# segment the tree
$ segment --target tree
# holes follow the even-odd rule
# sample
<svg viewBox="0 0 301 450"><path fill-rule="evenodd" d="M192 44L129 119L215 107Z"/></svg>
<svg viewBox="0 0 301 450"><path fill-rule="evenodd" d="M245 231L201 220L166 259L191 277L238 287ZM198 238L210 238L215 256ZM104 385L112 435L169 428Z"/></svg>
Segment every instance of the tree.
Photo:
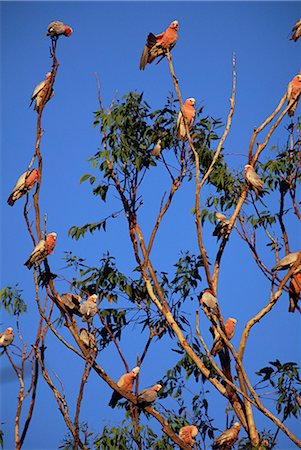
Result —
<svg viewBox="0 0 301 450"><path fill-rule="evenodd" d="M285 267L286 271L273 271L265 262L267 246L274 256L275 262L299 249L291 248L286 226L287 220L300 220L297 198L297 188L300 181L300 127L298 119L288 127L289 140L269 158L267 152L272 136L298 98L292 98L288 104L286 92L274 112L253 132L246 161L260 176L264 183L263 190L229 166L223 155L225 141L230 131L235 110L236 82L236 61L233 55L233 84L227 123L203 115L202 107L198 109L192 130L186 120L180 88L170 54L168 50L166 56L176 95L169 95L162 109L153 111L142 93L131 92L119 99L115 96L108 110L103 107L99 82L98 87L99 110L95 112L94 125L100 133L100 149L90 159L92 174L82 175L81 182L89 180L94 195L108 205L109 214L98 221L80 226L75 225L68 231L71 237L77 240L97 231L103 233L116 221L126 228L131 246L128 272L119 269L114 255L104 254L95 267L83 258L66 252L66 266L72 275L70 279L51 270L52 255L43 254L32 271L38 315L35 341L31 348L23 338L19 316L27 311L20 288L11 286L1 291L2 305L15 316L20 343L3 350L19 380L19 396L15 428L15 447L22 448L35 406L37 387L43 378L52 392L69 432L63 440L62 448L193 448L178 436L181 426L196 425L199 430L197 448L202 448L218 437L208 399L209 391L213 390L227 401L230 413L225 428L238 421L244 431L239 448L273 448L280 429L295 444L301 448L301 443L284 423L291 415L298 417L300 410L300 381L297 364L293 362L267 361L269 365L257 371L258 383L251 383L251 376L244 363L248 340L259 322L276 308L281 297L295 289L290 284L300 269L301 257L300 253ZM254 259L260 273L266 280L267 294L256 314L251 314L242 333L239 346L235 350L227 333L224 298L218 287L226 251L235 234L248 257ZM176 201L176 195L187 187L195 202L191 216L196 224L197 250L184 250L168 272L157 269L153 255L160 231ZM34 248L50 231L40 212L40 193L43 188L42 119L45 107L51 98L59 65L56 56L57 40L51 40L52 67L37 110L37 128L35 152L26 172L36 164L40 174L33 196L33 211L28 207L32 190L26 193L23 215ZM96 374L96 387L104 382L124 398L119 404L125 414L123 426L103 427L96 435L90 431L88 422L81 414L82 404L92 372ZM180 359L155 381L163 386L156 404L138 406L137 395L142 389L143 364L153 347L172 349ZM65 394L66 380L52 374L45 357L53 350L47 343L53 334L57 345L74 354L79 363L84 365L78 391L71 402ZM104 349L116 349L127 373L136 365L140 367L139 375L135 376L134 394L123 390L102 367L101 356ZM140 222L147 205L147 190L159 165L164 174L164 183L170 182L167 192L159 199L156 218L144 232ZM78 295L84 300L97 295L98 308L94 318L83 324ZM140 355L133 350L129 359L125 354L128 333L135 324L134 333L146 341ZM267 407L257 390L267 384L272 386L276 401L275 408ZM179 108L184 118L187 140L177 140L176 125ZM217 302L216 310L204 301L200 303L201 292L207 285ZM209 249L204 240L204 229L209 224L214 225L214 245ZM265 431L257 426L255 415L257 410L270 420L270 427ZM208 332L210 326L215 339L220 339L221 350L215 358L210 351L213 341ZM25 364L30 359L32 368L29 385L26 389ZM152 150L160 140L161 150L160 156L152 156ZM65 296L58 282L64 278L66 293L73 295ZM191 301L193 314L188 316L185 309ZM198 392L191 398L187 393L188 388ZM81 327L85 327L86 341L81 335ZM296 315L301 311L296 303ZM221 211L224 216L214 214Z"/></svg>

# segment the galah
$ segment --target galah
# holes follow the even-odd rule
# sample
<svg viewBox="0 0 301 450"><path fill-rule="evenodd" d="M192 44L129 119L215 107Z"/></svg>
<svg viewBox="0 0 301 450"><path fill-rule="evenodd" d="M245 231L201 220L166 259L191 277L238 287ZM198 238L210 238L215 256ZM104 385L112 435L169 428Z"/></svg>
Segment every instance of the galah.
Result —
<svg viewBox="0 0 301 450"><path fill-rule="evenodd" d="M140 392L137 398L138 405L142 407L148 406L150 405L156 400L158 393L162 387L160 384L155 384L152 388L143 390Z"/></svg>
<svg viewBox="0 0 301 450"><path fill-rule="evenodd" d="M97 348L96 345L96 341L95 336L86 329L87 328L82 327L80 330L80 334L79 337L80 339L84 344L87 348Z"/></svg>
<svg viewBox="0 0 301 450"><path fill-rule="evenodd" d="M292 35L290 39L296 42L301 35L301 19L299 19L294 26L292 30Z"/></svg>
<svg viewBox="0 0 301 450"><path fill-rule="evenodd" d="M12 192L7 201L7 203L11 206L13 206L16 200L17 200L23 196L30 190L32 189L39 178L39 173L38 169L33 169L29 172L27 171L20 176L15 186L14 187Z"/></svg>
<svg viewBox="0 0 301 450"><path fill-rule="evenodd" d="M217 212L215 212L215 216L218 221L218 222L213 232L213 236L217 236L217 240L226 235L227 235L228 229L228 228L230 221L224 214Z"/></svg>
<svg viewBox="0 0 301 450"><path fill-rule="evenodd" d="M162 56L162 57L158 62L165 56L168 50L170 51L175 45L177 40L178 22L179 21L175 20L170 25L163 33L156 35L149 33L146 44L143 50L140 61L140 70L144 70L147 64L151 64L157 57Z"/></svg>
<svg viewBox="0 0 301 450"><path fill-rule="evenodd" d="M70 293L64 293L59 296L59 297L63 304L66 306L69 311L78 315L80 315L79 310L81 299L82 298L78 295L77 295Z"/></svg>
<svg viewBox="0 0 301 450"><path fill-rule="evenodd" d="M211 355L215 356L221 351L224 346L224 342L222 338L215 328L213 330L215 336L214 339L213 346L211 350ZM229 341L233 338L234 334L234 329L237 322L237 320L233 318L228 318L225 324L225 334L227 338Z"/></svg>
<svg viewBox="0 0 301 450"><path fill-rule="evenodd" d="M182 141L185 141L187 135L186 130L185 123L184 125L183 115L184 114L189 130L192 128L193 122L196 114L195 107L196 100L193 98L188 98L183 105L183 114L182 113L182 111L179 112L178 116L176 129L177 131L177 138Z"/></svg>
<svg viewBox="0 0 301 450"><path fill-rule="evenodd" d="M289 269L295 264L299 257L301 253L301 251L297 251L299 252L290 253L283 258L271 269L272 271L273 272L281 270L285 270ZM299 265L294 273L300 272L301 266L299 268Z"/></svg>
<svg viewBox="0 0 301 450"><path fill-rule="evenodd" d="M298 274L293 275L290 282L289 289L289 310L287 311L294 313L296 308L298 308L301 313L300 307L299 309L298 306L298 302L301 298L301 273L296 273Z"/></svg>
<svg viewBox="0 0 301 450"><path fill-rule="evenodd" d="M12 343L14 339L14 337L13 328L9 327L4 331L5 332L0 333L0 348L6 347Z"/></svg>
<svg viewBox="0 0 301 450"><path fill-rule="evenodd" d="M287 99L288 105L291 101L295 100L295 103L289 108L288 113L290 117L294 116L295 111L297 107L301 93L301 73L298 73L288 85L287 92Z"/></svg>
<svg viewBox="0 0 301 450"><path fill-rule="evenodd" d="M179 437L186 443L191 445L192 447L195 443L195 442L194 438L197 436L198 432L198 428L195 426L185 426L181 428L179 432Z"/></svg>
<svg viewBox="0 0 301 450"><path fill-rule="evenodd" d="M138 366L134 368L133 368L131 372L123 374L119 379L117 383L117 386L124 390L127 393L131 393L132 391L134 381L139 372L140 368ZM114 408L119 400L123 397L121 394L115 391L114 391L108 405L112 408Z"/></svg>
<svg viewBox="0 0 301 450"><path fill-rule="evenodd" d="M152 151L152 156L154 156L159 157L161 153L162 148L161 145L161 139L159 139L156 144Z"/></svg>
<svg viewBox="0 0 301 450"><path fill-rule="evenodd" d="M81 313L82 317L82 321L85 322L92 323L93 318L96 314L98 310L97 304L96 304L98 297L95 293L87 298L87 300L81 303L79 311Z"/></svg>
<svg viewBox="0 0 301 450"><path fill-rule="evenodd" d="M52 21L48 26L48 30L45 36L49 36L54 40L58 39L59 36L63 35L67 37L68 37L73 33L73 29L69 26L60 21Z"/></svg>
<svg viewBox="0 0 301 450"><path fill-rule="evenodd" d="M251 165L247 164L246 166L245 164L245 179L255 192L256 197L257 199L260 192L261 192L264 184L263 180L258 176L254 169Z"/></svg>
<svg viewBox="0 0 301 450"><path fill-rule="evenodd" d="M53 232L47 235L45 240L41 239L37 245L35 247L29 258L25 263L24 265L28 267L28 269L31 269L33 265L37 264L39 265L48 255L52 254L56 243L56 238L57 234Z"/></svg>
<svg viewBox="0 0 301 450"><path fill-rule="evenodd" d="M45 79L36 86L32 94L30 107L35 100L35 103L34 110L39 111L39 108L44 98L47 93L51 79L51 72L48 72ZM49 99L54 95L54 90L52 89L50 94Z"/></svg>
<svg viewBox="0 0 301 450"><path fill-rule="evenodd" d="M205 289L205 290L201 292L200 300L200 304L203 306L207 307L210 313L217 315L219 311L217 298L214 296L212 291L208 288Z"/></svg>
<svg viewBox="0 0 301 450"><path fill-rule="evenodd" d="M228 450L234 445L238 438L238 436L240 429L240 423L236 421L232 427L226 430L216 439L214 441L212 445L212 449L215 450Z"/></svg>

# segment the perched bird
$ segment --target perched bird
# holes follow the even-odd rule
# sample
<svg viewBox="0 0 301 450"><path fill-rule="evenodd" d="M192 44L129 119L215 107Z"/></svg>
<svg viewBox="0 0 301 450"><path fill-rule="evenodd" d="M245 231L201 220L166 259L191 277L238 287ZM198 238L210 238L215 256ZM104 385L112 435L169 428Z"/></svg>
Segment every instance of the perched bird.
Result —
<svg viewBox="0 0 301 450"><path fill-rule="evenodd" d="M9 327L2 333L0 333L0 348L5 347L6 347L12 343L14 339L14 337L13 328Z"/></svg>
<svg viewBox="0 0 301 450"><path fill-rule="evenodd" d="M123 389L126 393L131 393L133 386L134 381L140 369L139 367L134 367L130 373L126 373L122 375L119 379L116 385ZM114 391L108 405L112 408L114 408L119 400L122 398L122 395L116 391Z"/></svg>
<svg viewBox="0 0 301 450"><path fill-rule="evenodd" d="M39 111L39 108L44 98L47 93L50 81L51 81L51 72L48 72L45 79L36 86L32 94L30 107L35 100L35 103L34 110ZM54 90L52 89L48 101L54 94Z"/></svg>
<svg viewBox="0 0 301 450"><path fill-rule="evenodd" d="M161 145L161 139L159 139L156 144L152 151L152 156L154 156L159 157L161 153L162 148Z"/></svg>
<svg viewBox="0 0 301 450"><path fill-rule="evenodd" d="M198 428L195 426L185 426L181 428L179 432L179 436L184 442L190 444L192 447L195 443L195 440L193 439L198 433Z"/></svg>
<svg viewBox="0 0 301 450"><path fill-rule="evenodd" d="M87 348L97 348L96 344L96 340L94 335L87 330L87 329L83 327L80 329L80 333L79 337L80 339L84 344Z"/></svg>
<svg viewBox="0 0 301 450"><path fill-rule="evenodd" d="M67 37L68 37L73 33L73 29L69 26L60 21L52 21L48 26L48 30L45 36L49 36L54 40L58 39L59 36L63 35Z"/></svg>
<svg viewBox="0 0 301 450"><path fill-rule="evenodd" d="M229 429L225 430L217 439L215 439L212 445L212 449L215 450L229 450L234 444L237 440L240 429L240 424L239 422L235 422L233 426Z"/></svg>
<svg viewBox="0 0 301 450"><path fill-rule="evenodd" d="M140 61L140 70L144 70L147 64L151 64L157 57L162 56L162 57L158 62L165 56L167 51L172 49L176 43L178 35L177 36L178 26L178 20L174 20L170 25L163 33L156 35L149 33L146 44L143 50Z"/></svg>
<svg viewBox="0 0 301 450"><path fill-rule="evenodd" d="M142 407L148 406L154 402L156 400L158 393L162 387L160 384L155 384L152 388L143 390L140 392L137 398L138 405Z"/></svg>
<svg viewBox="0 0 301 450"><path fill-rule="evenodd" d="M191 129L195 116L196 112L195 110L195 106L196 100L193 98L188 98L183 105L183 111L189 130ZM183 118L182 112L180 111L178 115L176 130L177 128L177 138L182 141L185 141L186 137L186 129Z"/></svg>
<svg viewBox="0 0 301 450"><path fill-rule="evenodd" d="M211 355L215 356L221 351L224 346L224 342L222 338L218 332L217 332L214 327L213 331L214 335L214 339L213 346L211 350ZM229 341L233 338L234 334L234 329L237 322L237 320L233 318L228 318L225 324L225 334L226 336Z"/></svg>
<svg viewBox="0 0 301 450"><path fill-rule="evenodd" d="M201 292L200 300L200 304L208 308L209 312L214 314L217 315L219 311L217 298L213 295L212 291L208 288L207 288Z"/></svg>
<svg viewBox="0 0 301 450"><path fill-rule="evenodd" d="M290 39L296 42L301 35L301 19L299 19L294 26L292 30L292 35Z"/></svg>
<svg viewBox="0 0 301 450"><path fill-rule="evenodd" d="M24 265L28 267L28 269L31 269L34 264L38 263L38 265L50 254L52 254L56 243L56 238L57 234L53 232L47 235L45 240L41 239L37 245L35 247L29 258L25 263Z"/></svg>
<svg viewBox="0 0 301 450"><path fill-rule="evenodd" d="M246 166L245 164L245 178L248 183L252 188L254 191L257 199L259 194L262 190L264 183L257 174L254 169L251 165L247 164Z"/></svg>
<svg viewBox="0 0 301 450"><path fill-rule="evenodd" d="M301 251L297 251L299 252L290 253L280 260L271 270L274 272L276 271L289 269L295 264L299 257L301 253ZM301 265L297 267L295 272L293 273L298 273L301 269Z"/></svg>
<svg viewBox="0 0 301 450"><path fill-rule="evenodd" d="M228 231L228 228L230 221L224 214L217 212L215 212L215 216L218 221L218 222L213 232L213 236L217 236L217 240L226 235Z"/></svg>
<svg viewBox="0 0 301 450"><path fill-rule="evenodd" d="M294 100L295 100L295 103L289 108L288 113L290 117L294 116L295 111L297 107L298 103L301 93L301 73L300 73L294 77L292 81L288 84L287 95L287 100L288 104Z"/></svg>
<svg viewBox="0 0 301 450"><path fill-rule="evenodd" d="M287 311L294 313L296 308L298 308L301 313L300 307L299 309L298 306L298 302L301 298L301 273L296 273L298 274L293 275L290 282L289 289L289 310Z"/></svg>
<svg viewBox="0 0 301 450"><path fill-rule="evenodd" d="M67 308L69 311L78 315L80 315L79 310L81 299L82 298L78 295L77 295L70 293L63 293L59 297L62 302Z"/></svg>
<svg viewBox="0 0 301 450"><path fill-rule="evenodd" d="M98 310L97 304L96 304L98 297L95 293L87 298L87 300L82 303L81 303L79 311L81 313L82 317L82 321L85 322L92 323L93 318L97 312Z"/></svg>
<svg viewBox="0 0 301 450"><path fill-rule="evenodd" d="M39 177L39 173L38 169L33 169L29 172L27 171L20 176L15 186L14 187L12 192L7 201L7 203L11 206L13 206L16 200L17 200L23 196L30 190L33 188Z"/></svg>

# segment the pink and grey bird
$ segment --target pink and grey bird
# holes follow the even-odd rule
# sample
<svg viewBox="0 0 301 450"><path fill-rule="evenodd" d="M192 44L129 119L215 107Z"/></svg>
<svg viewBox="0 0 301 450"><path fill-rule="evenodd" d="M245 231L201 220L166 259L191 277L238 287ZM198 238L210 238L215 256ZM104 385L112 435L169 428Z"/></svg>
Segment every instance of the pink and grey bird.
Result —
<svg viewBox="0 0 301 450"><path fill-rule="evenodd" d="M288 104L293 101L295 100L295 103L289 108L288 113L290 117L294 116L295 111L297 107L301 93L301 73L299 73L299 74L295 76L291 82L289 83L287 91L287 98Z"/></svg>
<svg viewBox="0 0 301 450"><path fill-rule="evenodd" d="M289 289L289 310L287 311L294 313L296 309L297 308L301 314L301 310L298 305L298 302L301 298L301 273L296 273L298 274L293 275L290 282Z"/></svg>
<svg viewBox="0 0 301 450"><path fill-rule="evenodd" d="M51 78L51 72L48 72L45 79L36 86L32 94L30 107L35 100L35 104L34 109L38 112L41 105L46 95L47 95L50 84ZM54 93L53 89L51 89L51 93L49 93L49 97L47 101L54 95Z"/></svg>
<svg viewBox="0 0 301 450"><path fill-rule="evenodd" d="M235 422L233 426L233 427L230 428L226 430L216 439L214 441L212 445L212 449L215 450L230 450L233 445L234 445L238 438L238 435L240 431L240 427L241 427L239 422Z"/></svg>
<svg viewBox="0 0 301 450"><path fill-rule="evenodd" d="M63 293L59 297L62 302L67 308L71 313L74 313L78 315L82 315L79 312L80 303L81 301L81 297L78 295L77 295L70 293Z"/></svg>
<svg viewBox="0 0 301 450"><path fill-rule="evenodd" d="M182 141L185 141L187 136L186 129L183 118L183 115L184 114L185 119L189 129L189 131L192 127L196 112L195 110L195 106L196 100L193 98L188 98L183 105L183 114L182 113L182 111L179 112L178 116L176 129L177 131L177 138Z"/></svg>
<svg viewBox="0 0 301 450"><path fill-rule="evenodd" d="M301 19L299 19L294 26L292 30L292 35L290 39L296 42L301 35Z"/></svg>
<svg viewBox="0 0 301 450"><path fill-rule="evenodd" d="M14 337L13 328L9 327L4 331L5 332L0 333L0 348L6 347L12 343L14 339Z"/></svg>
<svg viewBox="0 0 301 450"><path fill-rule="evenodd" d="M17 200L26 194L28 191L32 189L39 178L39 171L36 169L32 169L31 171L27 171L20 176L15 186L14 187L12 192L7 201L7 203L11 206L13 206L16 200Z"/></svg>
<svg viewBox="0 0 301 450"><path fill-rule="evenodd" d="M54 248L56 244L56 238L57 234L53 232L47 235L45 241L44 239L40 240L38 244L35 247L28 260L23 264L29 268L27 269L31 269L35 264L39 265L47 256L53 253Z"/></svg>
<svg viewBox="0 0 301 450"><path fill-rule="evenodd" d="M230 221L224 214L217 212L215 212L215 216L218 221L218 222L213 232L213 236L217 236L217 240L218 240L222 237L227 235Z"/></svg>
<svg viewBox="0 0 301 450"><path fill-rule="evenodd" d="M140 368L138 366L134 368L133 368L131 372L123 374L119 379L117 383L117 386L124 390L126 394L127 393L131 393L132 391L134 381L137 376L139 372ZM110 400L109 405L110 407L114 408L119 400L122 398L122 395L116 391L114 391Z"/></svg>
<svg viewBox="0 0 301 450"><path fill-rule="evenodd" d="M264 183L261 179L257 174L254 169L251 165L247 164L246 166L245 164L245 178L248 184L251 186L255 193L256 197L257 198L259 194L262 190Z"/></svg>
<svg viewBox="0 0 301 450"><path fill-rule="evenodd" d="M93 318L96 314L98 310L97 303L96 304L98 297L95 293L87 298L87 300L82 303L81 303L79 311L81 313L82 317L82 321L85 322L92 323Z"/></svg>
<svg viewBox="0 0 301 450"><path fill-rule="evenodd" d="M138 405L142 407L148 406L150 405L156 400L158 393L162 387L160 384L155 384L152 388L143 390L140 392L137 398Z"/></svg>
<svg viewBox="0 0 301 450"><path fill-rule="evenodd" d="M273 272L281 270L285 270L289 269L296 263L298 259L301 255L301 251L297 251L299 252L290 253L283 258L271 269L272 271ZM294 272L294 273L298 273L301 269L301 263L300 263Z"/></svg>
<svg viewBox="0 0 301 450"><path fill-rule="evenodd" d="M161 139L159 139L156 144L152 151L152 156L154 156L159 157L161 153L162 148L161 145Z"/></svg>
<svg viewBox="0 0 301 450"><path fill-rule="evenodd" d="M179 432L179 436L183 441L184 442L191 445L192 447L195 443L195 439L193 439L197 436L198 432L198 428L195 426L185 426L181 428Z"/></svg>
<svg viewBox="0 0 301 450"><path fill-rule="evenodd" d="M92 348L97 350L96 340L94 335L87 330L87 329L83 327L80 329L80 333L79 337L80 339L87 348Z"/></svg>
<svg viewBox="0 0 301 450"><path fill-rule="evenodd" d="M208 311L216 315L219 313L218 302L216 297L214 296L212 291L208 288L207 288L203 291L202 292L200 298L200 304L203 306L207 307Z"/></svg>
<svg viewBox="0 0 301 450"><path fill-rule="evenodd" d="M215 356L222 350L224 346L224 342L222 338L215 328L213 329L214 339L213 346L211 350L211 355ZM227 338L229 341L233 338L234 334L234 329L237 322L237 320L233 318L228 318L225 324L225 334Z"/></svg>
<svg viewBox="0 0 301 450"><path fill-rule="evenodd" d="M165 56L168 50L170 51L175 45L177 40L178 34L177 35L178 27L178 20L174 20L170 25L163 33L156 35L149 33L146 44L143 50L140 61L140 70L144 70L147 64L151 64L156 58L160 56L162 57L158 62Z"/></svg>
<svg viewBox="0 0 301 450"><path fill-rule="evenodd" d="M46 36L50 36L54 40L58 38L59 36L63 35L67 37L68 37L73 33L73 29L69 26L60 21L52 21L48 26L48 30L46 34Z"/></svg>

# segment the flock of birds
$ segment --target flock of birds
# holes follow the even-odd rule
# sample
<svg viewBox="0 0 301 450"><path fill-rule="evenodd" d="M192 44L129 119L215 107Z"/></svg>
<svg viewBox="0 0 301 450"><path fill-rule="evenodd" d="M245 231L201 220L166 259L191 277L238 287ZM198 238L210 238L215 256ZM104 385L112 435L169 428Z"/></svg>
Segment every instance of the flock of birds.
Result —
<svg viewBox="0 0 301 450"><path fill-rule="evenodd" d="M90 326L98 310L98 298L96 294L90 295L84 302L79 295L64 293L58 298L71 314L75 314L81 317L83 322L87 322L89 330L83 327L80 330L80 339L87 348L97 348L95 336L90 330ZM140 71L159 57L158 64L177 43L178 21L173 21L165 31L157 35L149 33L140 61ZM287 255L277 263L272 272L290 269L299 259L300 263L292 275L289 288L290 296L290 306L289 311L294 312L297 307L300 313L301 311L297 304L300 297L301 287L301 251ZM224 350L224 340L215 327L219 313L218 301L211 290L207 288L200 294L200 303L210 316L213 325L210 329L214 339L211 353L214 357ZM38 242L25 264L30 270L34 265L35 269L53 252L56 242L56 233L52 232ZM19 199L29 192L39 180L40 174L38 169L34 168L23 173L18 180L7 202L11 207ZM178 139L184 142L187 138L186 128L183 115L190 131L192 127L196 113L195 107L196 101L192 96L184 102L182 110L179 112L176 127ZM236 422L232 427L224 431L212 444L212 449L230 449L237 440L240 429L240 423ZM289 116L293 116L301 93L301 72L288 84L287 97L288 104L295 99L296 101L288 110ZM35 87L31 99L31 104L35 102L34 108L38 113L48 89L52 72L48 72L45 79ZM47 34L54 42L61 36L69 37L73 32L72 28L60 21L53 21L48 26ZM142 407L148 406L154 403L161 388L161 384L155 384L152 388L142 390L137 397L137 404ZM245 180L254 191L257 198L262 191L264 184L251 165L247 164L245 168ZM140 368L135 366L131 372L123 374L116 384L126 393L132 393L134 381L139 372ZM217 225L213 233L218 239L227 235L230 221L225 215L216 212ZM184 442L193 446L199 430L195 425L181 427L179 436ZM0 334L0 348L6 349L14 340L13 328L9 327ZM233 338L235 325L238 321L234 318L228 318L225 323L225 335L229 341ZM292 30L291 40L297 41L301 35L301 18L295 25ZM123 396L114 390L109 405L112 409ZM155 156L159 157L162 149L160 138L151 153ZM52 89L49 99L55 94Z"/></svg>

